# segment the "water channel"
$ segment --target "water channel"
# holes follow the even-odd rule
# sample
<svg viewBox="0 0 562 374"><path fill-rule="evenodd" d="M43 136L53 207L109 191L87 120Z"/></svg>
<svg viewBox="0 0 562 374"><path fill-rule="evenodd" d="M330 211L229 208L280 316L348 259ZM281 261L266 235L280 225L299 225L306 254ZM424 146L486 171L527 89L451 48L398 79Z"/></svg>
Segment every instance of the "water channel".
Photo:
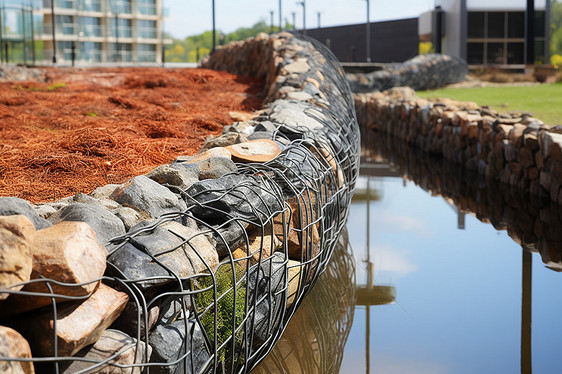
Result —
<svg viewBox="0 0 562 374"><path fill-rule="evenodd" d="M254 372L263 373L556 373L562 372L559 356L562 345L562 233L562 209L557 205L525 194L506 186L488 182L446 161L425 156L403 144L379 135L365 134L361 160L361 173L351 207L347 230L334 254L334 259L313 290L306 298L273 351Z"/></svg>

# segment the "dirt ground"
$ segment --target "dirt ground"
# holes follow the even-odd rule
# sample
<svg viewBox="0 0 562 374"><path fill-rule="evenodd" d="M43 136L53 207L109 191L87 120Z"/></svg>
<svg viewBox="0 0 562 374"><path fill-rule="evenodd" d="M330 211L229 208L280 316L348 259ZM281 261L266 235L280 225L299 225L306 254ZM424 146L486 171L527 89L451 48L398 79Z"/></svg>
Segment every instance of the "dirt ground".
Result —
<svg viewBox="0 0 562 374"><path fill-rule="evenodd" d="M232 112L250 112L262 107L260 95L263 89L263 82L256 79L202 69L121 68L72 69L66 68L47 68L45 82L0 82L0 196L15 196L34 202L51 201L80 192L88 193L95 188L110 183L121 183L134 176L145 173L159 165L173 161L177 156L194 154L202 145L207 136L220 134L224 125L233 124Z"/></svg>

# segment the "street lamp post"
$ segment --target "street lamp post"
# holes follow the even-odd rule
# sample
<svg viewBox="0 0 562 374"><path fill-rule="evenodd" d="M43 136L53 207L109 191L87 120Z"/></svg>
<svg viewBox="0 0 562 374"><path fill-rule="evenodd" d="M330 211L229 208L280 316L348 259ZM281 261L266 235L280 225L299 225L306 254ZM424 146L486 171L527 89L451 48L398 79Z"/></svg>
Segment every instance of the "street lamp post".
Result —
<svg viewBox="0 0 562 374"><path fill-rule="evenodd" d="M303 9L303 34L306 35L306 0L302 0L297 3L297 5L302 5Z"/></svg>
<svg viewBox="0 0 562 374"><path fill-rule="evenodd" d="M371 34L370 29L370 0L366 0L367 6L367 13L366 34L366 60L367 62L371 62L371 45L370 38Z"/></svg>
<svg viewBox="0 0 562 374"><path fill-rule="evenodd" d="M274 17L274 11L272 10L270 10L270 33L272 34L274 32L273 27L274 27L273 23Z"/></svg>
<svg viewBox="0 0 562 374"><path fill-rule="evenodd" d="M212 43L212 49L211 53L213 53L215 51L216 43L216 39L215 41L216 36L216 32L215 13L215 0L212 0Z"/></svg>
<svg viewBox="0 0 562 374"><path fill-rule="evenodd" d="M292 28L294 32L296 29L296 12L292 12Z"/></svg>
<svg viewBox="0 0 562 374"><path fill-rule="evenodd" d="M279 30L280 32L283 31L282 18L282 0L279 0Z"/></svg>
<svg viewBox="0 0 562 374"><path fill-rule="evenodd" d="M52 61L55 65L57 61L56 56L56 47L55 28L55 22L56 16L55 18L54 4L55 0L51 0L51 5L52 25L52 36L53 50L53 54Z"/></svg>
<svg viewBox="0 0 562 374"><path fill-rule="evenodd" d="M322 28L321 27L321 12L319 12L321 11L317 12L317 15L318 29Z"/></svg>

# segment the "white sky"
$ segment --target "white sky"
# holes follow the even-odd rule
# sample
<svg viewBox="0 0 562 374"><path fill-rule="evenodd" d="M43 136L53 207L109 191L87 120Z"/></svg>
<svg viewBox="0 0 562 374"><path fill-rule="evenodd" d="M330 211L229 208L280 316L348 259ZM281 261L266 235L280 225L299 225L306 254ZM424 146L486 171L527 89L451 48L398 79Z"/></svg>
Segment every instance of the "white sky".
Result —
<svg viewBox="0 0 562 374"><path fill-rule="evenodd" d="M263 19L270 23L270 11L274 10L274 24L278 26L279 18L278 12L279 0L215 0L216 18L216 28L226 33L231 32L240 27L248 27ZM164 21L165 31L177 38L183 38L190 35L195 35L212 28L212 0L163 0L164 6L168 11L168 16ZM306 22L307 28L314 28L318 26L317 13L321 11L321 27L360 23L366 22L366 0L306 0ZM370 0L370 21L375 21L415 17L424 12L433 8L435 0ZM298 29L302 28L302 6L297 4L298 0L282 0L282 17L292 23L292 12L296 12L296 23Z"/></svg>

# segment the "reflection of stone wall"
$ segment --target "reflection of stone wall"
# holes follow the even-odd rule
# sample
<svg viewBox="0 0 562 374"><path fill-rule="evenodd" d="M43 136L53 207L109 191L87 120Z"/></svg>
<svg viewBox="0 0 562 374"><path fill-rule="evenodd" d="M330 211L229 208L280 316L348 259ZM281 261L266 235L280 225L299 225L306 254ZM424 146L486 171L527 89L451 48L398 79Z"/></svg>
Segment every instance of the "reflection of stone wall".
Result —
<svg viewBox="0 0 562 374"><path fill-rule="evenodd" d="M352 92L367 92L380 91L395 87L410 87L416 90L422 90L433 89L460 82L464 80L468 72L468 67L465 61L455 56L436 54L428 54L426 55L419 55L403 63L391 65L382 70L366 74L347 74L347 76Z"/></svg>
<svg viewBox="0 0 562 374"><path fill-rule="evenodd" d="M459 168L457 164L442 158L429 156L418 149L390 135L370 132L364 146L366 154L378 160L387 162L401 174L431 194L445 198L448 202L455 205L461 212L470 213L483 222L490 223L498 230L507 230L512 239L526 248L540 252L543 262L548 266L558 271L562 271L562 231L558 228L562 227L562 207L538 196L531 195L513 186L490 179L486 180L474 170Z"/></svg>
<svg viewBox="0 0 562 374"><path fill-rule="evenodd" d="M469 169L476 170L487 177L517 187L525 192L540 196L550 196L551 201L562 201L562 127L546 127L543 122L526 113L501 114L487 107L480 107L475 103L461 102L445 99L430 101L416 97L411 89L403 88L395 88L385 92L368 95L356 95L356 109L359 123L370 128L382 131L418 147L425 152L442 156Z"/></svg>
<svg viewBox="0 0 562 374"><path fill-rule="evenodd" d="M339 240L325 271L321 276L313 289L302 304L287 326L282 336L266 359L251 373L260 373L284 372L294 374L338 374L340 370L345 345L352 326L355 307L355 265L352 249L349 245L347 231L343 230Z"/></svg>

